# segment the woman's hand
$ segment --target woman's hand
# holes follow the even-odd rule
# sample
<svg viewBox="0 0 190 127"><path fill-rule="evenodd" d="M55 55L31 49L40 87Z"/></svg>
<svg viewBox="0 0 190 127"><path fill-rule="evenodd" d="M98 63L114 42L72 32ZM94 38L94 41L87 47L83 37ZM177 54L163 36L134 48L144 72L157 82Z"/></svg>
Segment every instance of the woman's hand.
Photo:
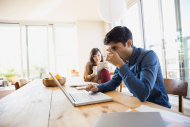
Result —
<svg viewBox="0 0 190 127"><path fill-rule="evenodd" d="M105 67L105 70L106 68L109 72L109 67Z"/></svg>

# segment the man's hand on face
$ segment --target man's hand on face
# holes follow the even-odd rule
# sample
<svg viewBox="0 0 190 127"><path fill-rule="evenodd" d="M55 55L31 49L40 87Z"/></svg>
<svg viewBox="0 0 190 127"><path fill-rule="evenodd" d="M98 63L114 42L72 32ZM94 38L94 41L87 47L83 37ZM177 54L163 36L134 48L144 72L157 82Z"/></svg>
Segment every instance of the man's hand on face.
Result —
<svg viewBox="0 0 190 127"><path fill-rule="evenodd" d="M97 92L98 91L98 87L94 85L90 84L88 84L86 88L86 91L90 92L88 91Z"/></svg>
<svg viewBox="0 0 190 127"><path fill-rule="evenodd" d="M118 54L115 52L109 49L106 50L109 52L107 56L106 61L107 61L119 68L125 64Z"/></svg>

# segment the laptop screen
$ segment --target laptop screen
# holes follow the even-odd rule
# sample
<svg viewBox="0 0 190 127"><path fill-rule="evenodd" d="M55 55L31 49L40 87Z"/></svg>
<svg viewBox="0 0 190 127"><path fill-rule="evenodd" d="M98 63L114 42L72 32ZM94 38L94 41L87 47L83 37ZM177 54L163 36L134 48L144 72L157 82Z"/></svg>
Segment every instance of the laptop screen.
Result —
<svg viewBox="0 0 190 127"><path fill-rule="evenodd" d="M49 72L49 73L55 82L60 88L67 97L68 95L68 94L64 88L63 88L59 82L51 72Z"/></svg>

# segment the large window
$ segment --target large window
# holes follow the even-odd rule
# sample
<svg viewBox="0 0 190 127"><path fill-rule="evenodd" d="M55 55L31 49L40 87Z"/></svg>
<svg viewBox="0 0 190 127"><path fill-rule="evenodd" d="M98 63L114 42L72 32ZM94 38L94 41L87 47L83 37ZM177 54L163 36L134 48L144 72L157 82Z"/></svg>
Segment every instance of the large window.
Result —
<svg viewBox="0 0 190 127"><path fill-rule="evenodd" d="M70 25L46 25L48 24L41 25L9 24L0 24L0 42L1 48L0 71L0 77L8 77L10 82L14 79L13 84L21 78L26 78L30 80L33 80L41 78L49 77L49 71L50 71L56 74L57 73L62 76L78 76L77 69L78 71L78 57L76 27L75 29L74 24Z"/></svg>
<svg viewBox="0 0 190 127"><path fill-rule="evenodd" d="M175 0L177 1L171 0L143 0L143 4L144 24L145 44L147 49L151 49L155 51L157 54L159 58L164 76L164 77L169 78L179 79L187 82L190 83L189 72L190 72L189 57L190 52L189 54L190 48L189 49L190 30L187 28L190 28L189 21L190 23L190 17L188 14L190 10L187 5L189 5L190 1L186 0ZM189 98L189 89L188 92L187 98Z"/></svg>
<svg viewBox="0 0 190 127"><path fill-rule="evenodd" d="M20 50L20 29L19 24L0 24L0 55L1 53L0 62L0 77L7 77L9 78L9 82L11 82L14 84L16 80L18 80L21 76L21 71Z"/></svg>
<svg viewBox="0 0 190 127"><path fill-rule="evenodd" d="M126 27L128 27L131 31L133 35L133 42L134 46L144 48L144 46L142 42L140 22L140 14L139 16L140 12L139 14L138 2L137 2L129 8L128 7L127 12L124 18L125 18L125 23Z"/></svg>
<svg viewBox="0 0 190 127"><path fill-rule="evenodd" d="M189 78L190 66L189 60L190 54L190 43L189 45L190 37L190 32L189 27L190 29L189 21L190 23L190 18L189 14L190 10L188 6L190 3L190 1L188 0L173 1L171 0L166 1L162 0L163 17L164 35L164 41L165 53L166 59L165 57L166 65L166 70L167 74L166 77L169 78L173 78L182 80L188 82L189 85L190 81L190 76ZM190 98L189 91L188 89L188 93L187 98Z"/></svg>
<svg viewBox="0 0 190 127"><path fill-rule="evenodd" d="M165 62L164 62L162 45L161 28L159 8L159 4L158 0L143 0L143 12L144 18L144 29L145 41L146 49L154 50L156 53L159 59L162 70L163 75L165 76L164 67Z"/></svg>
<svg viewBox="0 0 190 127"><path fill-rule="evenodd" d="M166 78L171 78L180 79L180 62L179 58L180 52L179 54L180 49L180 45L177 40L177 32L176 23L175 10L175 6L174 1L169 0L167 1L162 1L163 20L164 34L164 41L165 53L164 51L166 58L165 57L166 65Z"/></svg>
<svg viewBox="0 0 190 127"><path fill-rule="evenodd" d="M190 98L190 14L189 16L190 11L189 4L190 6L190 1L188 0L180 0L180 4L181 24L181 34L182 35L178 35L178 37L180 41L183 46L183 50L182 51L184 54L181 56L184 57L184 66L183 70L185 70L185 74L183 80L184 80L189 83L188 89L188 93L187 97ZM179 34L179 32L177 33Z"/></svg>
<svg viewBox="0 0 190 127"><path fill-rule="evenodd" d="M144 48L144 44L146 49L155 51L159 59L161 65L162 71L164 78L170 78L179 79L187 82L190 84L190 31L190 24L189 26L190 18L189 14L190 10L188 6L190 4L190 0L139 0L132 4L127 10L127 12L124 18L125 24L133 33L133 42L136 47ZM188 93L187 98L190 98L190 87L188 87Z"/></svg>
<svg viewBox="0 0 190 127"><path fill-rule="evenodd" d="M24 70L23 68L24 76L32 80L35 79L39 79L41 73L42 77L41 78L47 77L44 75L48 75L48 55L47 30L47 26L27 26L27 25L22 27L22 37L24 38L22 42L23 46L23 64Z"/></svg>

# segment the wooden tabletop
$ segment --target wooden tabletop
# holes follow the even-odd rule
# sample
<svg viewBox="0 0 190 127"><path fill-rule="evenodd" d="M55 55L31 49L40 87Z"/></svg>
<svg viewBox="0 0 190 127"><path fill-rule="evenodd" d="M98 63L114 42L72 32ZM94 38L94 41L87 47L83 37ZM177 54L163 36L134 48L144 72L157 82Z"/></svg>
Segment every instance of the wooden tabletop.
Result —
<svg viewBox="0 0 190 127"><path fill-rule="evenodd" d="M74 107L58 87L46 87L42 84L42 80L35 80L24 86L0 100L0 127L9 126L20 126L43 127L73 127L77 126L84 127L89 127L93 125L93 124L99 117L102 113L119 112L126 112L129 108L133 109L139 107L141 104L157 108L166 110L180 114L180 113L158 105L148 102L140 102L136 97L132 97L128 95L115 91L106 92L106 94L114 98L114 102L108 102L78 107ZM77 91L75 88L69 87L66 82L65 89L69 91Z"/></svg>

